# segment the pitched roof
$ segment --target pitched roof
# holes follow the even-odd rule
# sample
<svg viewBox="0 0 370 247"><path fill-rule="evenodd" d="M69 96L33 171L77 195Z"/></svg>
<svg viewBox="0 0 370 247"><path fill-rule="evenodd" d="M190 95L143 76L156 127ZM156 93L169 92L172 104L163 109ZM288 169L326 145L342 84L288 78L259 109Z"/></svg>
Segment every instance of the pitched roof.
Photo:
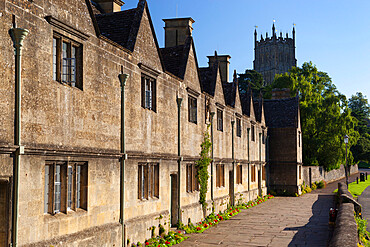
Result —
<svg viewBox="0 0 370 247"><path fill-rule="evenodd" d="M223 88L224 92L225 101L226 105L228 105L232 107L235 107L236 96L237 84L235 83L222 83Z"/></svg>
<svg viewBox="0 0 370 247"><path fill-rule="evenodd" d="M260 99L256 100L253 101L254 110L255 114L256 121L261 122L262 118L262 114L263 100L261 97Z"/></svg>
<svg viewBox="0 0 370 247"><path fill-rule="evenodd" d="M145 0L140 0L136 8L131 9L123 11L103 14L99 14L95 15L96 20L99 28L100 34L111 40L125 48L133 52L135 46L136 40L140 26L142 17L145 9L147 5ZM149 18L149 19L151 23L151 18Z"/></svg>
<svg viewBox="0 0 370 247"><path fill-rule="evenodd" d="M249 84L247 92L242 93L241 91L240 94L240 98L242 107L242 111L244 115L250 116L251 108L251 99L253 98L252 94L251 85Z"/></svg>
<svg viewBox="0 0 370 247"><path fill-rule="evenodd" d="M91 0L91 5L94 15L100 14L104 13L103 9L100 7L100 5L95 2L96 1Z"/></svg>
<svg viewBox="0 0 370 247"><path fill-rule="evenodd" d="M184 79L188 59L191 45L193 41L191 36L189 36L186 40L184 45L179 45L174 47L160 48L160 51L165 69L168 72L182 79Z"/></svg>
<svg viewBox="0 0 370 247"><path fill-rule="evenodd" d="M200 74L200 79L202 91L205 92L213 97L215 96L215 92L217 76L217 71L219 67L219 63L217 62L212 65L214 66L199 68Z"/></svg>
<svg viewBox="0 0 370 247"><path fill-rule="evenodd" d="M280 99L268 100L264 100L264 110L265 114L266 124L269 128L284 128L293 127L298 128L299 106L299 97L294 97L292 98Z"/></svg>

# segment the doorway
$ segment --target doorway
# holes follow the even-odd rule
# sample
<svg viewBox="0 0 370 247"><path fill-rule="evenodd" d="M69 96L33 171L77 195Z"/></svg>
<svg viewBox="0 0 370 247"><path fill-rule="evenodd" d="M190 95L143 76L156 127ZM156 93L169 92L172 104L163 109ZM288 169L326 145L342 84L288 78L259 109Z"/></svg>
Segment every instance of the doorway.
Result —
<svg viewBox="0 0 370 247"><path fill-rule="evenodd" d="M229 191L230 205L234 206L234 201L235 203L234 196L234 171L232 170L230 171L229 172Z"/></svg>
<svg viewBox="0 0 370 247"><path fill-rule="evenodd" d="M8 242L9 222L9 183L7 182L1 182L0 180L0 247L7 246L8 246Z"/></svg>
<svg viewBox="0 0 370 247"><path fill-rule="evenodd" d="M170 207L171 219L171 226L173 227L177 225L178 221L178 175L176 174L172 174L170 175L171 183L171 203Z"/></svg>
<svg viewBox="0 0 370 247"><path fill-rule="evenodd" d="M262 170L260 169L258 169L258 196L262 196L262 180L261 182L262 178Z"/></svg>

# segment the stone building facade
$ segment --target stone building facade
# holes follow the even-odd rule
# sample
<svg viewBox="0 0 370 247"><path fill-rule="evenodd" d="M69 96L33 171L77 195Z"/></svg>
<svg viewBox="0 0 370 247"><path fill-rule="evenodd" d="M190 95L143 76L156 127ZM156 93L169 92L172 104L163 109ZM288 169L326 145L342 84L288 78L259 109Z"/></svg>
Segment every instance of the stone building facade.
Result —
<svg viewBox="0 0 370 247"><path fill-rule="evenodd" d="M293 67L296 67L297 61L295 55L295 29L293 26L292 37L293 38L289 38L287 33L284 38L281 31L279 37L277 35L275 31L275 26L273 23L272 30L272 36L268 38L268 32L264 39L261 33L261 38L262 39L258 40L257 35L257 30L255 30L254 35L254 55L255 59L253 62L253 69L263 75L265 85L268 85L272 83L276 74L279 74L287 72Z"/></svg>
<svg viewBox="0 0 370 247"><path fill-rule="evenodd" d="M213 149L213 161L209 168L210 178L208 186L207 201L210 206L214 201L216 213L238 200L249 200L266 193L266 144L267 130L264 113L264 103L260 100L254 101L251 94L240 96L237 81L227 83L230 56L209 56L209 66L202 69L198 65L192 34L194 20L190 18L165 19L166 47L159 48L147 2L140 0L136 8L120 11L123 2L119 0L59 0L0 0L0 92L1 129L0 135L0 246L9 246L16 234L18 246L117 246L151 237L150 227L162 224L167 228L180 222L198 221L205 216L199 201L198 186L195 179L195 163L198 159L204 131L212 131ZM22 48L21 144L14 145L16 89L14 85L15 67L13 42L8 33L15 23L18 27L30 30ZM20 156L18 194L15 186L13 169L16 151ZM117 76L123 73L129 76L123 91ZM13 199L18 198L18 215L11 214L16 206ZM17 219L17 232L12 219Z"/></svg>
<svg viewBox="0 0 370 247"><path fill-rule="evenodd" d="M302 149L302 134L300 118L299 101L299 96L291 98L290 95L289 89L275 89L272 93L272 99L263 101L267 125L269 126L268 133L268 160L269 164L268 168L269 180L269 189L282 194L288 194L292 195L301 193L301 185L304 180L303 176Z"/></svg>

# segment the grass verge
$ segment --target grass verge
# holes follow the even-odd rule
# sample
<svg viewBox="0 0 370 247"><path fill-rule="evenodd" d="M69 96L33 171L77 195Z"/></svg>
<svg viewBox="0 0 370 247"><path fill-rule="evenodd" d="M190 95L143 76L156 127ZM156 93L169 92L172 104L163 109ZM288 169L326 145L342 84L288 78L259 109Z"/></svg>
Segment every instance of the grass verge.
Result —
<svg viewBox="0 0 370 247"><path fill-rule="evenodd" d="M358 185L356 181L349 184L349 190L351 194L355 197L356 197L360 196L365 189L369 186L370 186L370 179L366 180L364 181L366 182L360 182L360 180ZM336 193L337 193L338 189L337 189L333 192Z"/></svg>

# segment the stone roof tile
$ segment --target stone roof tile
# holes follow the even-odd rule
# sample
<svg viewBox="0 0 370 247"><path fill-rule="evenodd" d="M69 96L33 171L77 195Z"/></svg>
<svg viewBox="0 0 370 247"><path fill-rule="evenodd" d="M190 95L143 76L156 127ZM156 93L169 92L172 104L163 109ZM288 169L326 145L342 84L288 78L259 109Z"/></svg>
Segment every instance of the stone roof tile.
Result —
<svg viewBox="0 0 370 247"><path fill-rule="evenodd" d="M268 100L264 100L264 108L266 124L269 128L284 128L293 127L298 128L299 106L299 97L294 97L292 98L280 99Z"/></svg>
<svg viewBox="0 0 370 247"><path fill-rule="evenodd" d="M103 14L99 14L95 15L96 20L101 34L109 39L133 52L138 32L140 26L141 18L143 14L145 6L146 1L139 1L137 8L135 8L123 11Z"/></svg>

